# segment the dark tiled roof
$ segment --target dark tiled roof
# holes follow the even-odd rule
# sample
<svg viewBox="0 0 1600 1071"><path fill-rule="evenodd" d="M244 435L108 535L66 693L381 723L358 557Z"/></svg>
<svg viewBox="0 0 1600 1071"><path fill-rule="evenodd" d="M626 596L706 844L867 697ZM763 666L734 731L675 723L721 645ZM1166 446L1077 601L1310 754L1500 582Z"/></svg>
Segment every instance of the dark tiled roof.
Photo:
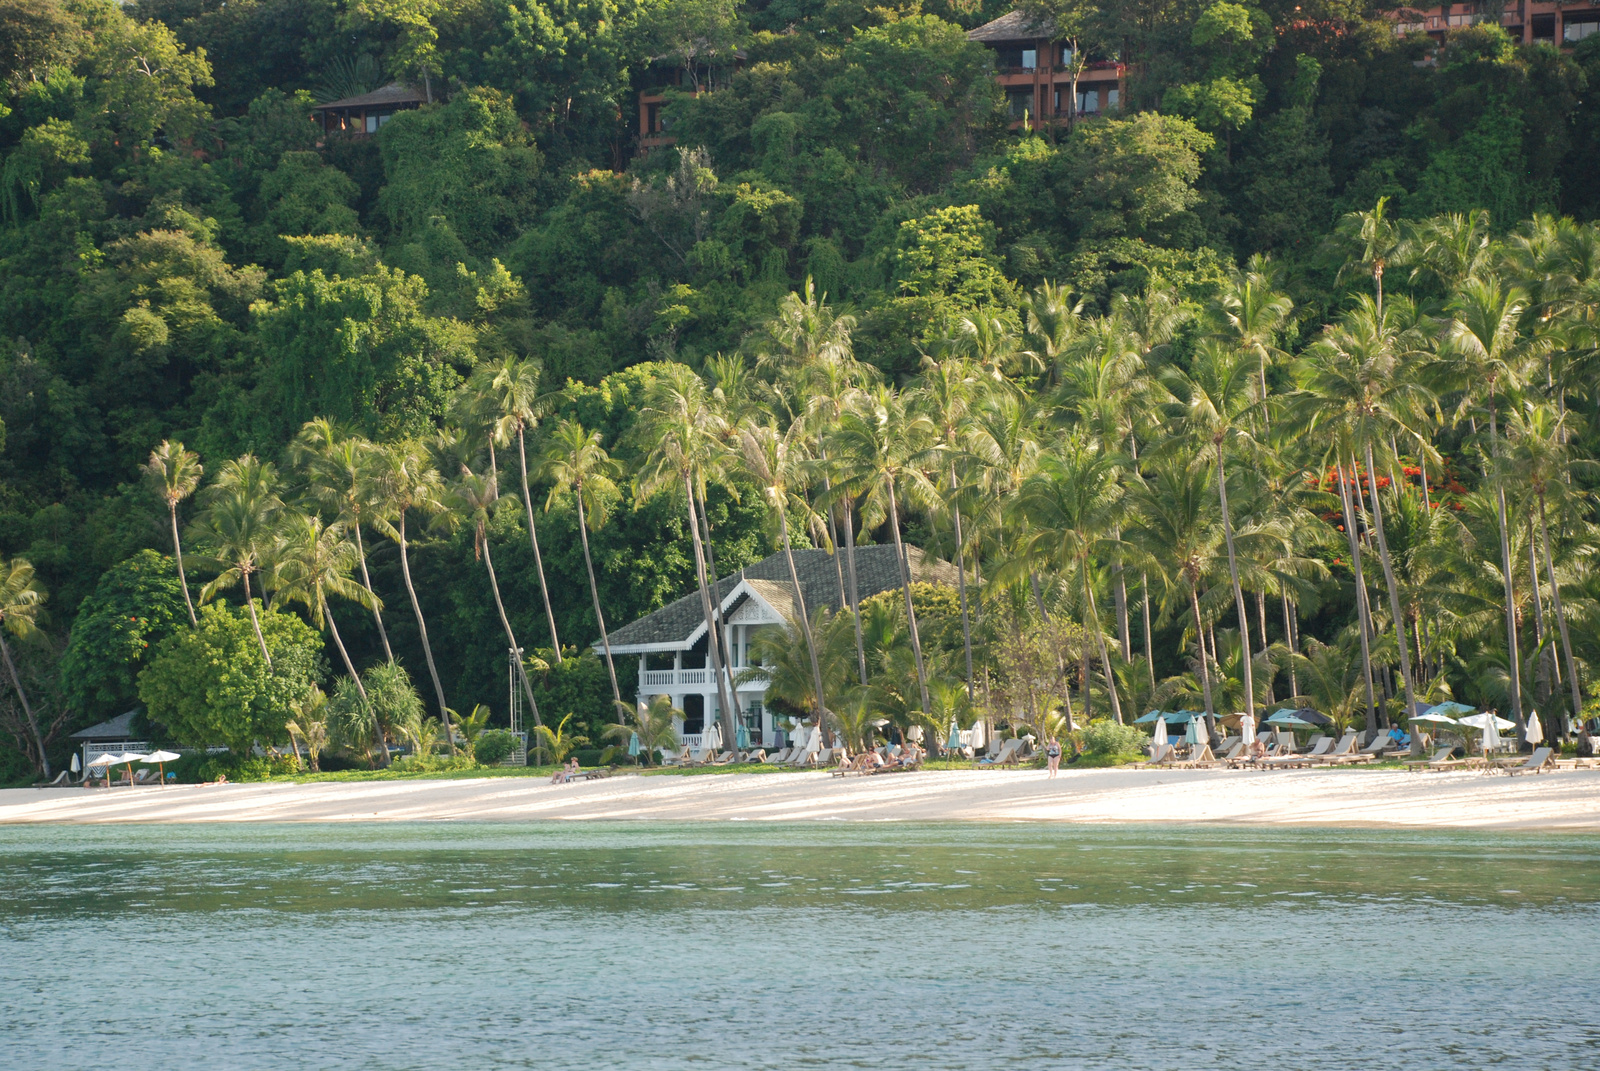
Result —
<svg viewBox="0 0 1600 1071"><path fill-rule="evenodd" d="M609 634L613 649L638 645L682 644L703 625L704 617L698 592L692 592L660 609ZM798 549L794 551L795 565L808 611L814 613L817 607L841 608L835 558L821 549ZM857 547L855 554L859 598L863 599L900 585L893 544ZM778 600L781 587L781 602L774 607L783 613L792 610L792 587L785 555L781 551L742 570L743 578L760 582L751 587L765 588ZM921 548L906 546L913 580L956 585L956 567L939 559L925 560ZM741 573L718 579L715 596L722 601L740 583ZM848 570L842 547L838 553L838 569L844 569L848 585Z"/></svg>
<svg viewBox="0 0 1600 1071"><path fill-rule="evenodd" d="M315 106L312 110L357 109L379 107L386 105L411 104L425 103L425 96L410 88L398 83L393 83L368 93Z"/></svg>
<svg viewBox="0 0 1600 1071"><path fill-rule="evenodd" d="M108 720L71 734L70 738L90 741L103 740L133 740L132 720L140 712L136 709L124 713Z"/></svg>
<svg viewBox="0 0 1600 1071"><path fill-rule="evenodd" d="M1054 31L1051 25L1034 21L1020 11L1014 10L967 33L969 40L987 43L1021 40L1029 40L1051 36Z"/></svg>

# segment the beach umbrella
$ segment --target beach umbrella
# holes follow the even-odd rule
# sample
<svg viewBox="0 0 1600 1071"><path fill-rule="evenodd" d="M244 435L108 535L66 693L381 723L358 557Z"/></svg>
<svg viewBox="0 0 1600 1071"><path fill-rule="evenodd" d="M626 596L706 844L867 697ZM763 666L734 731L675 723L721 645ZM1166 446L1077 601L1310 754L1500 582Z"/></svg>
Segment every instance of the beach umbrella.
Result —
<svg viewBox="0 0 1600 1071"><path fill-rule="evenodd" d="M1459 718L1463 715L1471 715L1477 709L1454 701L1447 701L1431 707L1428 713L1444 715L1455 718Z"/></svg>
<svg viewBox="0 0 1600 1071"><path fill-rule="evenodd" d="M1135 724L1145 724L1165 720L1167 716L1164 712L1157 710L1152 710L1135 720Z"/></svg>
<svg viewBox="0 0 1600 1071"><path fill-rule="evenodd" d="M1497 731L1505 731L1515 728L1515 723L1492 714L1485 712L1458 719L1458 724L1483 731L1487 730L1492 723Z"/></svg>
<svg viewBox="0 0 1600 1071"><path fill-rule="evenodd" d="M1294 715L1310 725L1321 727L1327 727L1335 724L1333 719L1311 708L1303 707L1291 711Z"/></svg>
<svg viewBox="0 0 1600 1071"><path fill-rule="evenodd" d="M1501 745L1501 740L1495 719L1491 714L1483 731L1482 747L1486 753L1499 749Z"/></svg>
<svg viewBox="0 0 1600 1071"><path fill-rule="evenodd" d="M640 740L637 732L631 733L627 750L627 754L631 757L637 758L642 751Z"/></svg>
<svg viewBox="0 0 1600 1071"><path fill-rule="evenodd" d="M1527 726L1525 736L1528 743L1535 746L1542 742L1544 737L1541 723L1538 716L1535 712L1529 712L1527 719Z"/></svg>
<svg viewBox="0 0 1600 1071"><path fill-rule="evenodd" d="M1277 712L1266 719L1266 724L1289 726L1308 726L1312 724L1302 719L1295 714L1285 710Z"/></svg>
<svg viewBox="0 0 1600 1071"><path fill-rule="evenodd" d="M1187 721L1184 740L1188 744L1193 745L1198 743L1198 739L1196 733L1196 727L1198 723L1198 719L1191 717Z"/></svg>
<svg viewBox="0 0 1600 1071"><path fill-rule="evenodd" d="M88 768L92 770L99 767L106 779L109 788L109 779L108 768L117 762L118 756L112 753L102 753L88 763Z"/></svg>
<svg viewBox="0 0 1600 1071"><path fill-rule="evenodd" d="M1153 750L1157 750L1167 745L1169 741L1165 719L1155 719L1155 728L1152 739L1152 744Z"/></svg>
<svg viewBox="0 0 1600 1071"><path fill-rule="evenodd" d="M981 719L975 722L971 732L969 741L971 746L975 749L984 748L986 739L984 725Z"/></svg>
<svg viewBox="0 0 1600 1071"><path fill-rule="evenodd" d="M176 761L181 757L177 754L163 750L158 750L145 756L143 761L147 763L157 763L159 768L160 784L165 785L165 777L164 764L168 761Z"/></svg>
<svg viewBox="0 0 1600 1071"><path fill-rule="evenodd" d="M702 747L707 750L711 750L720 749L722 745L720 724L714 723L702 738Z"/></svg>
<svg viewBox="0 0 1600 1071"><path fill-rule="evenodd" d="M1454 719L1444 714L1439 713L1435 710L1430 710L1426 713L1415 715L1410 718L1411 723L1451 725L1458 724Z"/></svg>
<svg viewBox="0 0 1600 1071"><path fill-rule="evenodd" d="M736 732L735 747L739 750L748 750L751 744L749 729L742 721L736 726Z"/></svg>
<svg viewBox="0 0 1600 1071"><path fill-rule="evenodd" d="M128 780L131 788L133 775L131 769L132 763L145 761L145 756L141 754L129 752L118 756L116 760L116 765L127 765L127 770Z"/></svg>

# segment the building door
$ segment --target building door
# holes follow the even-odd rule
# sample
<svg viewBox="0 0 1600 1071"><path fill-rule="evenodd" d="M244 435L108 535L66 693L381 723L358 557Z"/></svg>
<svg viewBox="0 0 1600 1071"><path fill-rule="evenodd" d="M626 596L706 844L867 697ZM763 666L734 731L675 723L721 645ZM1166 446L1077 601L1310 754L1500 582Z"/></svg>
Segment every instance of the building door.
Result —
<svg viewBox="0 0 1600 1071"><path fill-rule="evenodd" d="M697 735L705 731L705 697L700 694L686 694L683 699L682 708L684 713L683 726L683 734L688 735Z"/></svg>

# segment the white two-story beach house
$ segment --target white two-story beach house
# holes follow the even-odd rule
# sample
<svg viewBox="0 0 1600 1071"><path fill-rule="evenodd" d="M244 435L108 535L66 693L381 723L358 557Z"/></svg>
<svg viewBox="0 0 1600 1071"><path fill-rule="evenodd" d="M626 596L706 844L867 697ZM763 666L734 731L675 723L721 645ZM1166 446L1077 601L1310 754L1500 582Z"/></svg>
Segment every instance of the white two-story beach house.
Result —
<svg viewBox="0 0 1600 1071"><path fill-rule="evenodd" d="M641 702L664 693L684 714L679 730L685 745L699 747L702 732L720 716L719 690L708 659L707 627L699 595L696 591L610 634L613 657L638 656L638 695ZM739 680L750 667L749 648L752 635L763 626L783 625L796 617L794 590L784 554L778 553L716 581L715 593L741 719L755 746L782 747L781 730L763 702L768 681L761 677ZM825 606L836 611L845 606L850 579L844 550L832 555L820 549L795 550L795 565L808 613ZM856 592L859 600L901 586L894 545L857 546L855 553ZM912 581L957 584L956 567L942 560L926 558L918 547L905 547ZM593 649L602 654L598 640Z"/></svg>

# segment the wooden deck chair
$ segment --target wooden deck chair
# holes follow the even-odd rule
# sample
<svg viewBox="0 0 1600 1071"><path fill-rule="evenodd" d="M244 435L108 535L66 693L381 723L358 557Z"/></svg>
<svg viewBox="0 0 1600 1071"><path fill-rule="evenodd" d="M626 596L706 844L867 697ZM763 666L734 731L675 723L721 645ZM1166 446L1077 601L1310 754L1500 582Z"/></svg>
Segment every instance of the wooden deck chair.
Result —
<svg viewBox="0 0 1600 1071"><path fill-rule="evenodd" d="M1525 761L1519 762L1501 766L1509 776L1524 773L1541 773L1548 769L1553 768L1553 749L1549 747L1538 747Z"/></svg>
<svg viewBox="0 0 1600 1071"><path fill-rule="evenodd" d="M1352 732L1344 735L1333 748L1321 755L1314 757L1313 762L1319 764L1332 764L1356 759L1355 746L1358 736Z"/></svg>

